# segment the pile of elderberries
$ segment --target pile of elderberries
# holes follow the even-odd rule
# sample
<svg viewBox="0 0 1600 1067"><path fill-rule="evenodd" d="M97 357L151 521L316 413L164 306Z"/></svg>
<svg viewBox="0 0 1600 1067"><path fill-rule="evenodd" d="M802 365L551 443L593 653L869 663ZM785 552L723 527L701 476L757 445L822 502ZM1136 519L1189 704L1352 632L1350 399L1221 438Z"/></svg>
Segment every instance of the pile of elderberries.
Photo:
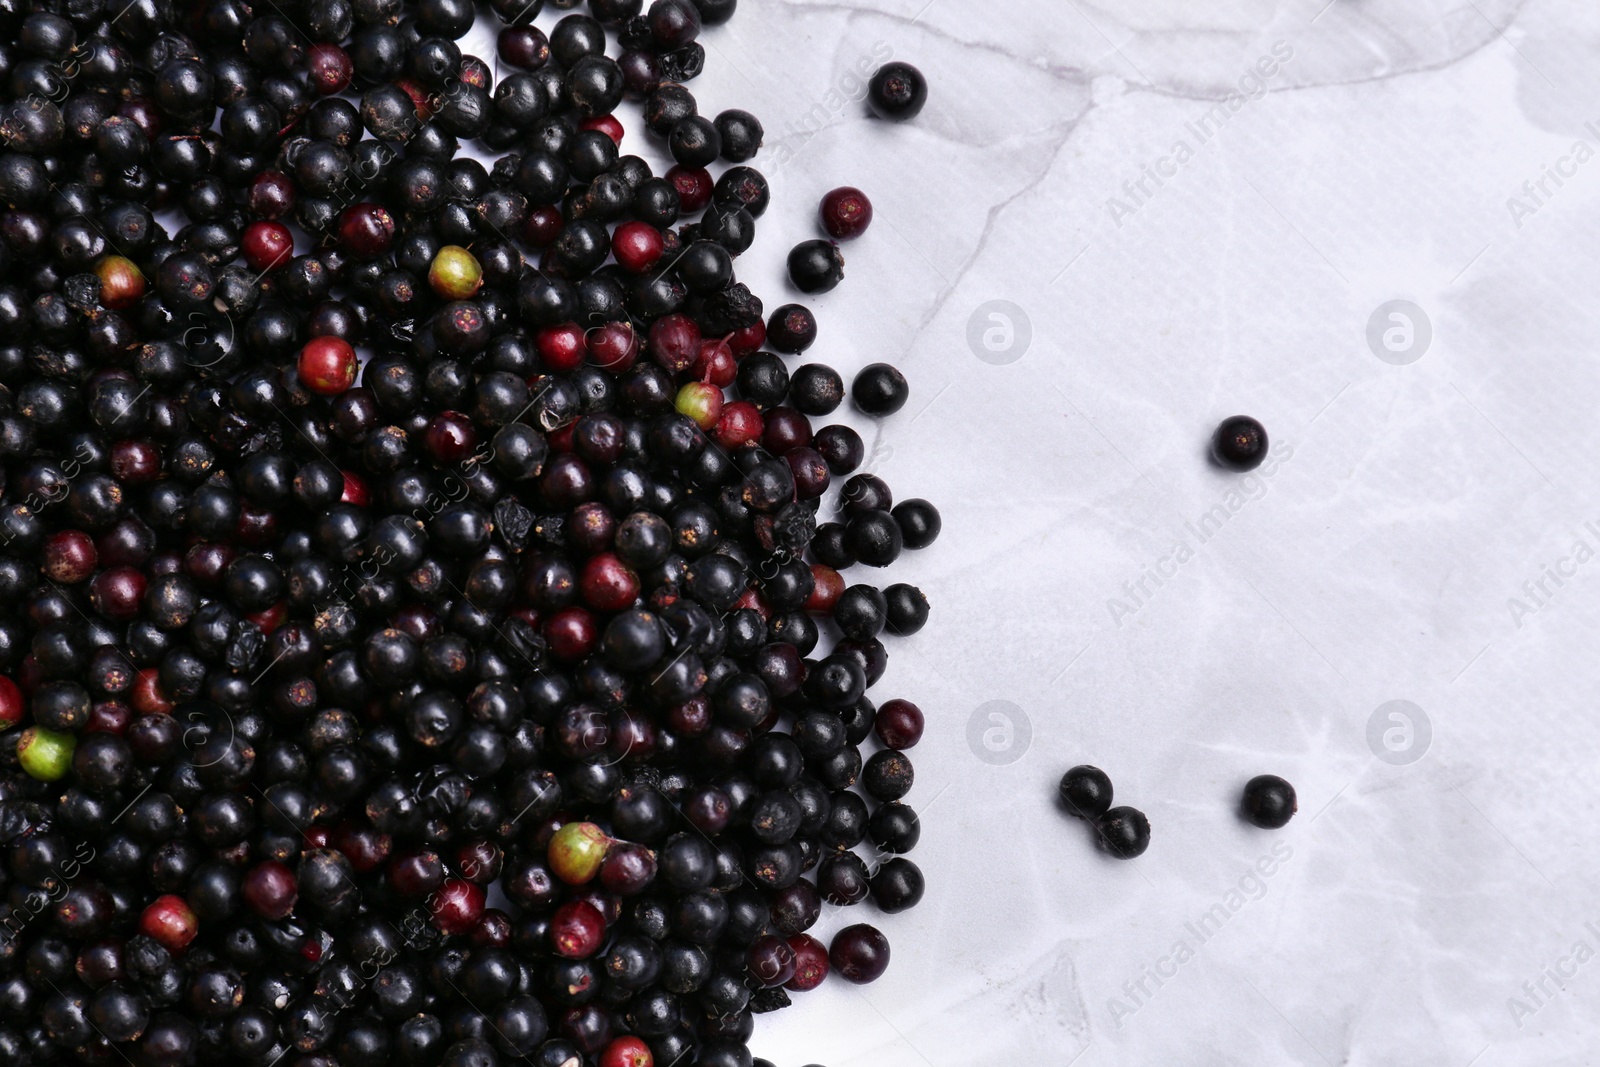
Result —
<svg viewBox="0 0 1600 1067"><path fill-rule="evenodd" d="M592 0L545 32L532 24L545 0L493 0L500 74L458 46L477 16L468 0L0 0L0 980L0 1063L250 1067L751 1066L752 1018L837 975L870 982L888 966L889 942L869 923L845 926L826 947L809 933L825 904L902 911L922 898L909 758L925 724L915 704L866 697L886 667L882 636L920 630L929 605L914 587L846 581L934 541L940 516L925 500L894 501L847 425L816 425L846 401L843 379L821 363L797 365L819 334L806 306L766 309L733 270L768 205L759 121L741 110L705 117L684 85L703 68L702 28L732 16L735 0ZM862 413L887 417L906 403L905 378L875 363L848 390ZM872 86L881 116L914 116L926 92L914 69L893 63ZM797 288L824 292L843 272L836 244L819 239L789 257ZM848 240L871 220L865 195L842 188L823 201L823 229ZM619 148L625 128L663 141L676 163L664 176Z"/></svg>

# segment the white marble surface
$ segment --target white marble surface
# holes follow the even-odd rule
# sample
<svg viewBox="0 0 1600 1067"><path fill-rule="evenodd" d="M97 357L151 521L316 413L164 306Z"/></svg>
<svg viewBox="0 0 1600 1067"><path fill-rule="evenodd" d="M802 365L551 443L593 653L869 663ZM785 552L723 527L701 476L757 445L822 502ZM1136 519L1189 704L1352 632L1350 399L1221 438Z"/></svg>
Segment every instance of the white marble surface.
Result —
<svg viewBox="0 0 1600 1067"><path fill-rule="evenodd" d="M929 592L934 617L918 637L896 641L878 697L909 696L930 713L911 802L926 814L918 860L931 885L921 908L893 918L829 910L817 932L880 919L895 948L889 975L862 990L834 981L758 1024L754 1047L782 1067L940 1067L1004 1064L1558 1066L1600 1058L1600 863L1596 853L1600 592L1600 374L1593 307L1600 261L1600 8L1572 0L1128 0L1120 4L1074 0L745 0L734 23L711 32L701 108L746 107L763 118L775 200L739 270L773 305L789 297L781 263L827 188L854 183L875 200L875 228L849 248L846 283L817 301L822 338L809 355L845 372L884 358L908 370L913 399L877 436L873 464L901 496L928 496L944 510L942 541L892 571ZM1051 800L1062 769L1097 762L1155 826L1151 851L1132 864L1104 860ZM922 67L932 96L919 120L895 127L866 118L855 70L875 67L874 48ZM1201 453L1212 425L1237 412L1266 422L1279 460L1270 475L1243 480L1208 467ZM1242 782L1268 771L1298 786L1302 813L1280 833L1248 828L1231 814ZM1367 342L1368 320L1391 299L1413 301L1431 323L1431 343L1379 359ZM1414 701L1432 728L1392 764L1368 747L1368 719L1389 700ZM968 342L969 320L994 299L1023 309L1032 343L980 359ZM993 699L1014 704L1013 763L984 762L969 743L968 721ZM1219 903L1228 920L1202 942L1186 929ZM1258 82L1241 79L1275 49L1291 56ZM1534 199L1523 187L1558 166L1569 175ZM1146 165L1171 175L1132 197ZM1188 529L1221 503L1204 542ZM1573 576L1532 591L1549 565ZM1220 102L1227 121L1195 134ZM1183 937L1193 958L1166 961Z"/></svg>

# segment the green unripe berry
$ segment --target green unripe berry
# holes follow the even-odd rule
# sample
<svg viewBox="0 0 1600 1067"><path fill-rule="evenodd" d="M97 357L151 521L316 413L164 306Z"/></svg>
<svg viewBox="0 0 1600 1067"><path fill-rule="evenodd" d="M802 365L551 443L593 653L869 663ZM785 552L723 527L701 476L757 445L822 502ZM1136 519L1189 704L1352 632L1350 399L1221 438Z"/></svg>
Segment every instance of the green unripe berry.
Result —
<svg viewBox="0 0 1600 1067"><path fill-rule="evenodd" d="M56 781L64 777L70 768L76 744L74 735L34 726L23 731L17 739L17 751L22 769L33 778L43 781Z"/></svg>
<svg viewBox="0 0 1600 1067"><path fill-rule="evenodd" d="M597 825L590 822L572 822L564 825L552 836L548 849L548 862L553 873L564 882L575 885L587 883L596 876L613 840Z"/></svg>

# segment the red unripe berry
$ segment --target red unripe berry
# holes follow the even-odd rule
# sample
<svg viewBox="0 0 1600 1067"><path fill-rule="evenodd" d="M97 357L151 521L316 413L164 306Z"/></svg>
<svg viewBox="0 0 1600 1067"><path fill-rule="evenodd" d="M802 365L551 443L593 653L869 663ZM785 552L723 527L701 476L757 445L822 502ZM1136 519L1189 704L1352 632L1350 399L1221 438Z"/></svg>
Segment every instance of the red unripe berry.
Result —
<svg viewBox="0 0 1600 1067"><path fill-rule="evenodd" d="M543 633L551 653L559 659L570 661L580 659L592 650L598 639L598 629L593 617L588 610L578 607L569 607L553 613L543 624Z"/></svg>
<svg viewBox="0 0 1600 1067"><path fill-rule="evenodd" d="M547 434L547 442L551 452L565 454L575 452L574 437L576 430L576 421L572 421ZM530 388L537 389L536 385L530 383Z"/></svg>
<svg viewBox="0 0 1600 1067"><path fill-rule="evenodd" d="M97 265L95 272L101 283L100 301L107 308L113 310L124 310L136 303L144 295L146 284L143 275L132 261L120 255L110 255L102 258Z"/></svg>
<svg viewBox="0 0 1600 1067"><path fill-rule="evenodd" d="M733 450L758 441L763 436L764 420L758 408L749 401L739 400L725 404L721 415L715 427L714 436L718 444L726 449Z"/></svg>
<svg viewBox="0 0 1600 1067"><path fill-rule="evenodd" d="M873 211L871 203L862 191L853 187L842 187L830 191L822 200L819 213L823 228L833 239L844 240L857 237L867 229L873 217Z"/></svg>
<svg viewBox="0 0 1600 1067"><path fill-rule="evenodd" d="M606 134L615 144L619 145L624 135L624 128L618 119L611 114L584 119L579 125L580 131L597 130Z"/></svg>
<svg viewBox="0 0 1600 1067"><path fill-rule="evenodd" d="M424 87L414 80L409 78L401 78L394 84L408 95L412 101L415 113L420 120L425 121L433 116L435 109L435 100Z"/></svg>
<svg viewBox="0 0 1600 1067"><path fill-rule="evenodd" d="M281 223L263 220L251 223L244 231L241 246L247 264L256 272L264 272L289 261L293 254L293 237L288 228Z"/></svg>
<svg viewBox="0 0 1600 1067"><path fill-rule="evenodd" d="M649 271L661 258L664 248L664 242L660 231L648 223L640 221L630 221L618 226L612 236L612 252L618 264L625 270L635 274Z"/></svg>
<svg viewBox="0 0 1600 1067"><path fill-rule="evenodd" d="M395 221L386 207L371 203L356 203L344 209L338 221L338 234L341 244L354 256L364 259L376 258L388 252L393 244L396 228Z"/></svg>
<svg viewBox="0 0 1600 1067"><path fill-rule="evenodd" d="M608 852L601 866L599 876L602 884L607 890L620 896L629 896L641 892L651 884L657 872L657 861L655 853L644 845L632 843L617 843Z"/></svg>
<svg viewBox="0 0 1600 1067"><path fill-rule="evenodd" d="M766 340L767 330L765 322L758 320L750 325L729 335L727 340L737 359L741 358L760 349Z"/></svg>
<svg viewBox="0 0 1600 1067"><path fill-rule="evenodd" d="M166 694L159 682L159 670L154 667L141 669L138 673L132 692L132 702L135 709L143 714L171 714L175 704Z"/></svg>
<svg viewBox="0 0 1600 1067"><path fill-rule="evenodd" d="M816 988L827 976L831 968L827 948L817 939L804 932L788 937L787 944L795 956L796 966L794 975L786 984L787 989L803 992Z"/></svg>
<svg viewBox="0 0 1600 1067"><path fill-rule="evenodd" d="M350 867L363 875L371 870L378 870L394 848L394 838L367 825L353 825L345 824L334 834L333 844L350 862ZM476 877L466 881L478 881Z"/></svg>
<svg viewBox="0 0 1600 1067"><path fill-rule="evenodd" d="M424 897L439 889L444 882L445 870L442 860L436 852L426 850L401 855L390 863L387 872L390 883L401 895L409 897Z"/></svg>
<svg viewBox="0 0 1600 1067"><path fill-rule="evenodd" d="M756 589L749 587L734 604L734 610L742 610L747 609L756 611L763 621L770 620L772 610Z"/></svg>
<svg viewBox="0 0 1600 1067"><path fill-rule="evenodd" d="M430 899L430 910L434 926L448 936L467 934L483 914L485 904L485 894L482 888L462 879L448 879Z"/></svg>
<svg viewBox="0 0 1600 1067"><path fill-rule="evenodd" d="M241 884L241 894L245 903L258 914L270 920L282 920L291 913L297 900L298 887L294 872L285 864L275 860L268 860L258 864L246 873Z"/></svg>
<svg viewBox="0 0 1600 1067"><path fill-rule="evenodd" d="M841 575L834 569L825 565L815 563L810 566L814 581L814 587L803 608L809 612L826 615L830 615L845 587L845 583Z"/></svg>
<svg viewBox="0 0 1600 1067"><path fill-rule="evenodd" d="M162 468L162 452L148 441L124 440L113 444L111 450L111 465L113 477L126 485L138 485L147 484L158 479Z"/></svg>
<svg viewBox="0 0 1600 1067"><path fill-rule="evenodd" d="M0 675L0 732L20 723L24 713L24 703L21 690L11 678Z"/></svg>
<svg viewBox="0 0 1600 1067"><path fill-rule="evenodd" d="M731 385L737 376L737 361L731 348L723 338L703 339L693 374L699 380L724 388Z"/></svg>
<svg viewBox="0 0 1600 1067"><path fill-rule="evenodd" d="M106 733L123 736L132 720L132 709L121 701L110 700L97 702L92 705L90 718L84 733ZM4 710L0 707L0 730L5 729Z"/></svg>
<svg viewBox="0 0 1600 1067"><path fill-rule="evenodd" d="M286 601L281 601L261 611L245 614L245 619L257 627L265 635L269 635L282 625L287 616L288 605Z"/></svg>
<svg viewBox="0 0 1600 1067"><path fill-rule="evenodd" d="M340 502L366 508L370 501L370 490L364 480L359 476L348 471L341 471L343 482Z"/></svg>
<svg viewBox="0 0 1600 1067"><path fill-rule="evenodd" d="M613 374L621 374L633 366L637 359L640 346L639 335L630 322L611 322L590 329L585 336L590 362Z"/></svg>
<svg viewBox="0 0 1600 1067"><path fill-rule="evenodd" d="M702 168L688 168L678 165L669 169L665 176L666 180L672 183L679 195L680 203L680 212L684 215L691 215L704 209L710 201L714 190L714 183L708 171Z"/></svg>
<svg viewBox="0 0 1600 1067"><path fill-rule="evenodd" d="M141 570L131 567L116 567L103 571L92 580L89 591L90 601L96 611L109 620L120 622L129 622L138 617L147 584L146 576Z"/></svg>
<svg viewBox="0 0 1600 1067"><path fill-rule="evenodd" d="M638 1037L630 1035L614 1039L603 1051L600 1058L599 1067L654 1067L653 1055L648 1046Z"/></svg>
<svg viewBox="0 0 1600 1067"><path fill-rule="evenodd" d="M657 319L651 326L649 336L650 351L653 358L668 370L677 373L687 370L698 360L701 340L701 334L697 325L686 315L675 313Z"/></svg>
<svg viewBox="0 0 1600 1067"><path fill-rule="evenodd" d="M605 552L591 557L586 561L580 574L579 589L586 603L599 611L620 611L630 606L639 595L640 585L637 575L613 553Z"/></svg>
<svg viewBox="0 0 1600 1067"><path fill-rule="evenodd" d="M577 323L568 322L541 328L536 335L536 345L541 360L548 370L559 372L574 370L583 363L587 350L583 329Z"/></svg>
<svg viewBox="0 0 1600 1067"><path fill-rule="evenodd" d="M477 443L477 433L472 421L465 415L452 411L443 411L432 419L424 435L424 445L431 456L439 463L448 465L458 463L471 455Z"/></svg>
<svg viewBox="0 0 1600 1067"><path fill-rule="evenodd" d="M584 900L572 900L559 907L551 918L549 930L552 946L557 955L571 959L583 959L591 957L599 951L605 936L605 922L603 914L592 904Z"/></svg>
<svg viewBox="0 0 1600 1067"><path fill-rule="evenodd" d="M53 581L69 585L84 581L92 575L97 564L98 556L94 541L87 533L77 530L66 530L51 534L46 540L43 553L43 572Z"/></svg>
<svg viewBox="0 0 1600 1067"><path fill-rule="evenodd" d="M923 714L918 706L907 700L897 698L885 702L877 709L874 725L876 733L886 747L896 750L904 750L915 746L922 736L925 722Z"/></svg>
<svg viewBox="0 0 1600 1067"><path fill-rule="evenodd" d="M309 391L326 396L337 396L355 385L360 363L353 347L341 338L331 337L314 338L301 349L298 362L298 378Z"/></svg>
<svg viewBox="0 0 1600 1067"><path fill-rule="evenodd" d="M143 910L140 920L140 931L159 943L174 955L180 953L195 939L199 931L198 919L184 898L169 894L158 897Z"/></svg>
<svg viewBox="0 0 1600 1067"><path fill-rule="evenodd" d="M778 405L765 413L765 427L762 444L775 455L782 456L797 448L808 446L814 437L809 419L802 413L791 407Z"/></svg>

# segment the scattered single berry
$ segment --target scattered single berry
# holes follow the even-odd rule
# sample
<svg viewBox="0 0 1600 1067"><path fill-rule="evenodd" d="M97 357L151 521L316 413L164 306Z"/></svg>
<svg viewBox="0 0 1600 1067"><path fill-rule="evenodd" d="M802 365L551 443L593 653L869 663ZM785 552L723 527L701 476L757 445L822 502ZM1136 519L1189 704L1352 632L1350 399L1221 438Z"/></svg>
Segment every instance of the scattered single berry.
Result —
<svg viewBox="0 0 1600 1067"><path fill-rule="evenodd" d="M1241 811L1245 819L1258 827L1270 829L1280 828L1287 824L1297 811L1297 798L1293 786L1282 778L1272 775L1261 775L1251 779L1244 788L1241 805Z"/></svg>
<svg viewBox="0 0 1600 1067"><path fill-rule="evenodd" d="M836 240L848 240L858 237L865 232L873 218L873 205L862 191L853 187L840 187L826 194L820 204L819 215L824 232Z"/></svg>
<svg viewBox="0 0 1600 1067"><path fill-rule="evenodd" d="M1212 437L1212 454L1217 463L1227 468L1238 471L1249 471L1260 465L1266 457L1269 446L1267 432L1260 422L1248 416L1234 416L1224 420L1218 427Z"/></svg>

